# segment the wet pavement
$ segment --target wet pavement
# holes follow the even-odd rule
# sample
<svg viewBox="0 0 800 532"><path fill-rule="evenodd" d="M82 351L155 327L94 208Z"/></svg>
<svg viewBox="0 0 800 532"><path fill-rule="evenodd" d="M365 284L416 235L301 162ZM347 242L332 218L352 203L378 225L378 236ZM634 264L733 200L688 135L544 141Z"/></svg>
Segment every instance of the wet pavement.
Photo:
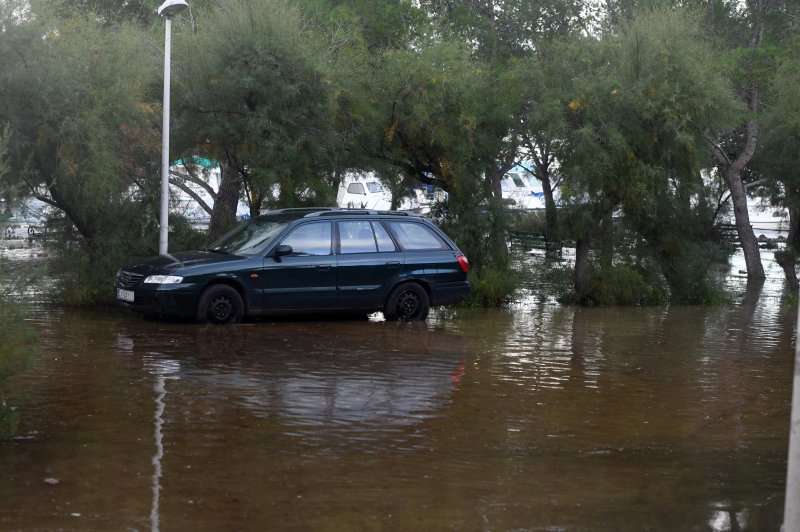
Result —
<svg viewBox="0 0 800 532"><path fill-rule="evenodd" d="M29 432L17 440L0 444L0 529L45 530L344 530L642 530L777 530L782 522L794 341L794 310L781 302L782 283L774 280L748 291L734 274L736 304L718 307L568 308L532 295L506 310L463 309L434 311L425 325L362 320L259 321L229 328L145 321L133 314L72 311L33 306L28 323L39 331L41 349L36 366L17 378L14 402L26 416Z"/></svg>

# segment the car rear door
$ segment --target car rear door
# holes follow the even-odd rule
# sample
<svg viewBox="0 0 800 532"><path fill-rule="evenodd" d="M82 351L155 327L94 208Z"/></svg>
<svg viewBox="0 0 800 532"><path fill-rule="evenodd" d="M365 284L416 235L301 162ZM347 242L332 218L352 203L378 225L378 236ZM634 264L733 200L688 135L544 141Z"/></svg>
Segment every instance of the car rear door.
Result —
<svg viewBox="0 0 800 532"><path fill-rule="evenodd" d="M458 254L436 230L428 224L421 221L400 221L392 220L386 224L404 252L405 266L406 273L422 279L431 284L461 281L465 280L465 274L459 265L457 258Z"/></svg>
<svg viewBox="0 0 800 532"><path fill-rule="evenodd" d="M403 254L396 246L385 227L378 220L343 220L337 222L338 236L337 256L338 260L337 275L337 307L344 309L375 309L382 308L389 289L402 271L404 260Z"/></svg>

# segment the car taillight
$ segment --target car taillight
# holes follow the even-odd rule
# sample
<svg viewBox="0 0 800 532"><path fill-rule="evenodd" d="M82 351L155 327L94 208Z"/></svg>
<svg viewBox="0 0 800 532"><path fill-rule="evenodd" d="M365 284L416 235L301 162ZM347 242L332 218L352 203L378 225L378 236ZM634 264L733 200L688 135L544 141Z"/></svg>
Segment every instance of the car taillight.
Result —
<svg viewBox="0 0 800 532"><path fill-rule="evenodd" d="M465 273L469 273L469 262L466 256L460 254L457 258L459 264L461 268Z"/></svg>

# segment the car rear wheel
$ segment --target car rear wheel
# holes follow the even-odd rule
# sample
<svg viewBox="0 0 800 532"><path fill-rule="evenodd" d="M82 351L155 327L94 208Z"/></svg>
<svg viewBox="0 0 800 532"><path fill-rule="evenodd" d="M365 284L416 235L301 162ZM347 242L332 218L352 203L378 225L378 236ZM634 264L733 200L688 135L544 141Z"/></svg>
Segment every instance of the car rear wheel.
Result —
<svg viewBox="0 0 800 532"><path fill-rule="evenodd" d="M384 311L384 315L387 320L396 321L420 321L426 319L429 311L429 298L425 289L417 283L405 283L398 286L392 291L387 300Z"/></svg>
<svg viewBox="0 0 800 532"><path fill-rule="evenodd" d="M199 323L210 323L223 325L239 323L244 315L244 302L238 292L232 287L225 285L213 285L205 290L201 296L197 311L196 318Z"/></svg>

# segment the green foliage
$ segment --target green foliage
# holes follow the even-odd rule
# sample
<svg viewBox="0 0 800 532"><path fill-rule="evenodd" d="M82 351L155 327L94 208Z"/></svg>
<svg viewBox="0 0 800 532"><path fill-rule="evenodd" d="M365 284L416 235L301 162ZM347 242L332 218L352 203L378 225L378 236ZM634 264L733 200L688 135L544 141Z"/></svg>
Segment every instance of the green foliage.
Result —
<svg viewBox="0 0 800 532"><path fill-rule="evenodd" d="M510 225L513 230L537 233L544 233L546 226L545 213L538 211L521 211L520 213L512 213Z"/></svg>
<svg viewBox="0 0 800 532"><path fill-rule="evenodd" d="M800 95L797 90L800 79L800 63L795 52L800 43L800 36L795 35L784 54L780 57L777 69L765 96L772 104L761 115L762 142L753 165L766 180L767 189L773 197L773 201L795 210L800 210L800 177L797 173L797 159L796 154L800 152Z"/></svg>
<svg viewBox="0 0 800 532"><path fill-rule="evenodd" d="M338 26L338 32L344 27L349 27L348 38L358 40L363 38L365 47L372 52L390 48L403 48L417 37L420 30L424 27L425 13L410 0L396 0L388 2L376 2L372 0L307 0L303 3L310 5L314 11L330 20L332 30Z"/></svg>
<svg viewBox="0 0 800 532"><path fill-rule="evenodd" d="M564 191L578 212L584 204L583 234L591 234L602 218L615 209L622 211L626 225L641 236L660 266L675 301L690 300L706 283L708 263L714 258L707 251L713 216L700 172L709 159L707 132L733 119L738 108L726 81L724 70L703 40L701 27L691 12L669 9L659 9L640 14L599 41L596 52L582 52L587 61L567 105L571 131L563 163L564 173L570 177Z"/></svg>
<svg viewBox="0 0 800 532"><path fill-rule="evenodd" d="M534 217L516 220L503 208L497 178L520 158L521 143L536 161L536 176L558 185L567 208L558 212L561 237L595 242L606 269L592 269L586 287L597 301L648 302L669 292L670 301L714 301L714 287L707 279L708 265L720 257L712 242L716 197L700 170L709 167L709 138L746 116L730 86L760 86L759 98L771 104L761 117L764 157L748 171L759 171L776 201L800 206L791 147L797 143L797 61L792 53L795 5L709 4L701 11L661 0L623 0L606 3L605 23L599 25L591 7L569 0L475 2L471 0L401 0L379 3L363 0L199 0L173 24L173 156L204 156L223 162L236 185L227 196L235 200L240 181L254 213L266 207L333 203L337 185L347 171L375 171L396 195L421 181L443 187L450 197L434 214L471 259L483 302L499 301L506 290L495 276L507 267L503 231L511 223L524 230L548 231L555 228L554 208L544 226ZM26 190L61 210L53 226L59 240L65 301L82 304L105 300L110 275L131 256L155 252L162 24L153 15L159 1L59 0L11 0L0 5L0 129L6 132L10 170L0 185L4 196ZM617 248L612 267L599 227L608 225L612 212L635 237L636 246ZM172 247L195 247L196 235L175 220ZM720 143L735 149L745 137L732 133ZM764 43L751 47L750 34L763 28ZM725 53L712 47L711 34L727 44ZM648 262L626 260L631 253Z"/></svg>
<svg viewBox="0 0 800 532"><path fill-rule="evenodd" d="M593 270L590 274L584 293L574 295L577 302L586 305L648 305L664 303L667 299L666 294L662 288L658 279L654 279L644 271L630 266L619 266L605 269L600 268Z"/></svg>
<svg viewBox="0 0 800 532"><path fill-rule="evenodd" d="M330 70L334 48L344 43L326 41L308 15L293 3L285 0L260 0L249 2L226 0L198 16L191 26L185 25L176 31L175 80L177 126L175 130L176 150L189 155L198 155L229 162L243 180L254 209L259 210L277 185L282 206L294 206L308 202L324 204L331 200L331 166L326 147L335 141L336 89Z"/></svg>
<svg viewBox="0 0 800 532"><path fill-rule="evenodd" d="M447 234L451 236L462 251L469 258L472 270L476 271L491 265L491 259L487 243L491 230L491 220L487 213L487 209L482 195L477 192L467 198L452 198L446 202L434 205L432 212L432 218Z"/></svg>
<svg viewBox="0 0 800 532"><path fill-rule="evenodd" d="M503 213L491 191L491 180L497 172L497 159L507 146L507 133L514 123L512 110L517 102L513 97L516 80L511 76L497 76L472 57L471 51L460 43L430 39L409 50L389 50L372 58L367 68L368 74L350 94L353 112L359 132L357 142L369 150L372 157L384 167L390 164L405 180L405 189L419 181L441 187L449 193L450 204L446 209L447 224L461 231L454 236L477 266L489 258L495 262L502 259L486 242L494 242L486 235L498 233Z"/></svg>
<svg viewBox="0 0 800 532"><path fill-rule="evenodd" d="M100 247L89 247L86 241L76 238L68 233L62 232L54 239L46 241L46 247L55 254L51 264L51 274L56 280L55 298L59 303L71 306L113 305L116 297L112 288L115 275L119 268L134 258L158 254L159 227L154 213L147 213L132 207L128 211L119 212L118 222L126 231L115 227L103 232ZM186 220L178 216L170 216L169 247L174 250L184 250L201 249L204 241L203 235L191 227ZM49 220L48 225L58 233L58 227L70 227L66 220L57 218Z"/></svg>
<svg viewBox="0 0 800 532"><path fill-rule="evenodd" d="M469 299L462 304L466 306L498 307L510 302L516 289L520 286L522 276L520 272L510 267L485 267L479 270L470 270L469 281L471 285L471 291Z"/></svg>
<svg viewBox="0 0 800 532"><path fill-rule="evenodd" d="M476 2L472 0L423 0L419 3L429 10L431 17L438 22L442 30L464 42L475 43L476 53L492 62L505 62L525 55L539 48L544 42L575 32L587 29L593 22L592 8L581 2L570 0L496 0L492 2Z"/></svg>
<svg viewBox="0 0 800 532"><path fill-rule="evenodd" d="M0 39L0 124L11 128L10 159L12 170L4 181L8 187L26 187L28 191L66 214L84 239L92 243L102 228L116 223L116 213L131 201L131 192L143 176L151 146L157 146L157 136L150 126L153 111L143 99L154 71L143 33L138 28L122 25L110 30L84 18L61 19L40 11L32 20L9 26Z"/></svg>

